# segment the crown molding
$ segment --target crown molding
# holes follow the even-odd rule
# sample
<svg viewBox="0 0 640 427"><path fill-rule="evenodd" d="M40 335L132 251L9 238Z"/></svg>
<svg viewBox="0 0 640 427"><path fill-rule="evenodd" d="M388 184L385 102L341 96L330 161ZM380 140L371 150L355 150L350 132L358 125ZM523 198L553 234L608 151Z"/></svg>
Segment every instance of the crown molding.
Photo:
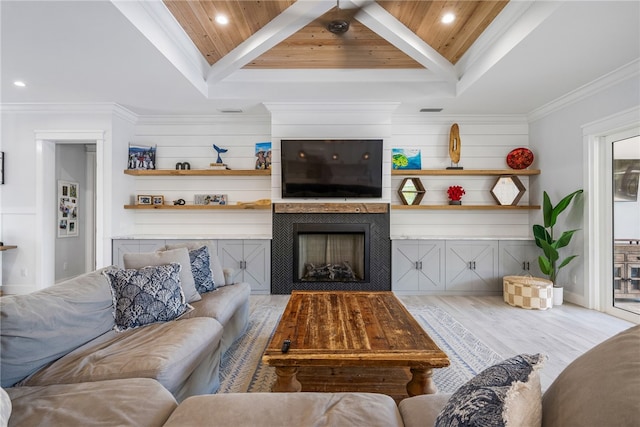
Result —
<svg viewBox="0 0 640 427"><path fill-rule="evenodd" d="M530 123L538 120L555 112L578 102L629 79L640 77L640 59L636 59L630 63L619 68L587 84L582 86L551 102L535 110L528 114L528 119Z"/></svg>

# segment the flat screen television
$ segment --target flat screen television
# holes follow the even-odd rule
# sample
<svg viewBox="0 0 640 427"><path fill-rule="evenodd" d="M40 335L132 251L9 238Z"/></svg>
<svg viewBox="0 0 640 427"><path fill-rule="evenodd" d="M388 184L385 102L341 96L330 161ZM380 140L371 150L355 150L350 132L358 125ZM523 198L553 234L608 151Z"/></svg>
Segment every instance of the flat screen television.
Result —
<svg viewBox="0 0 640 427"><path fill-rule="evenodd" d="M296 140L281 140L282 190L282 198L380 198L382 194L382 175L383 141L379 139L341 139L319 140Z"/></svg>

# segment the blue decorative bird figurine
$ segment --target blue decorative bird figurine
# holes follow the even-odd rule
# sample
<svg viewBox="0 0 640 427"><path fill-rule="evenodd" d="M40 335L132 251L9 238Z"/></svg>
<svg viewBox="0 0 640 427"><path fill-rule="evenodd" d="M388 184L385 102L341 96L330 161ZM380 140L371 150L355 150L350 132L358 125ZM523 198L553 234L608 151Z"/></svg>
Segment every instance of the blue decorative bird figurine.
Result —
<svg viewBox="0 0 640 427"><path fill-rule="evenodd" d="M213 148L217 151L218 155L216 162L222 164L223 162L220 155L221 153L225 153L229 150L227 149L221 148L214 144L213 143Z"/></svg>

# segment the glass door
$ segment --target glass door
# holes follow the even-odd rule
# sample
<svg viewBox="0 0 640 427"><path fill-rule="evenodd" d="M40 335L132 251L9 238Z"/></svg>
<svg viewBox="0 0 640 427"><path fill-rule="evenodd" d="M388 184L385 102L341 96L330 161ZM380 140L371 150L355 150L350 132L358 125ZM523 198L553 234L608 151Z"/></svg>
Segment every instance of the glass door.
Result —
<svg viewBox="0 0 640 427"><path fill-rule="evenodd" d="M638 195L640 172L640 136L636 135L629 137L623 137L612 142L612 178L613 210L612 214L613 224L613 280L612 299L613 307L640 315L640 199Z"/></svg>

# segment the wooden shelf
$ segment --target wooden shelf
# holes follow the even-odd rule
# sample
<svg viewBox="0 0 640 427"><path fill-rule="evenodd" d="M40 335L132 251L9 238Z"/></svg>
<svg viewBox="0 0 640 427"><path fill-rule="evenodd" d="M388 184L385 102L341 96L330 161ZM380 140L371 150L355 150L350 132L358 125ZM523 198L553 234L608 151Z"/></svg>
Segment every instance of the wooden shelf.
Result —
<svg viewBox="0 0 640 427"><path fill-rule="evenodd" d="M248 204L236 205L171 205L167 204L163 205L124 205L124 209L145 210L271 210L271 204L256 204L246 203Z"/></svg>
<svg viewBox="0 0 640 427"><path fill-rule="evenodd" d="M271 176L271 169L238 170L220 170L212 169L190 170L175 170L167 169L149 170L127 169L123 172L128 175L137 176Z"/></svg>
<svg viewBox="0 0 640 427"><path fill-rule="evenodd" d="M390 175L403 176L412 175L435 176L490 176L513 175L526 176L537 175L541 174L539 169L525 169L521 170L505 169L463 169L459 170L453 169L427 169L419 170L397 169L393 169Z"/></svg>
<svg viewBox="0 0 640 427"><path fill-rule="evenodd" d="M15 245L3 245L5 246L0 246L0 251L4 251L12 249L16 249L18 247Z"/></svg>
<svg viewBox="0 0 640 427"><path fill-rule="evenodd" d="M393 205L392 210L531 210L540 209L540 205L519 205L515 206L509 205Z"/></svg>

